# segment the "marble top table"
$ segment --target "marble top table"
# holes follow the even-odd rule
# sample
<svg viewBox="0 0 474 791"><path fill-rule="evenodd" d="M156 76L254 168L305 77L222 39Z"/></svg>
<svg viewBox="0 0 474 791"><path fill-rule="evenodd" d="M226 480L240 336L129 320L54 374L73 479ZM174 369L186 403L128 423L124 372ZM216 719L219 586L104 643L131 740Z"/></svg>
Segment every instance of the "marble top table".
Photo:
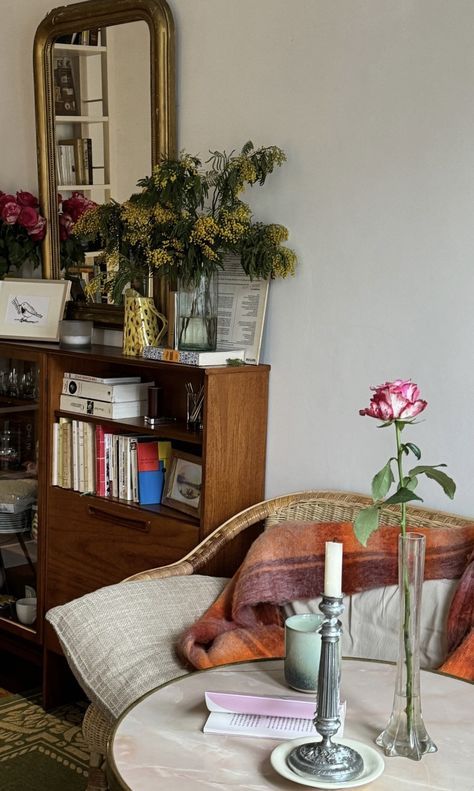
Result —
<svg viewBox="0 0 474 791"><path fill-rule="evenodd" d="M281 740L210 734L201 732L208 713L203 698L206 690L249 693L286 695L293 694L284 681L282 660L272 660L237 664L189 674L156 689L129 708L118 722L110 743L108 759L111 788L138 791L201 791L224 791L239 788L254 791L269 789L292 791L306 787L281 777L270 764L270 753ZM398 758L385 758L385 773L364 788L380 791L474 791L473 738L474 685L443 675L421 671L423 713L428 732L438 747L438 752L424 756L421 761ZM341 698L348 700L344 736L375 746L374 739L385 726L391 710L394 685L395 666L385 663L349 659L342 662Z"/></svg>

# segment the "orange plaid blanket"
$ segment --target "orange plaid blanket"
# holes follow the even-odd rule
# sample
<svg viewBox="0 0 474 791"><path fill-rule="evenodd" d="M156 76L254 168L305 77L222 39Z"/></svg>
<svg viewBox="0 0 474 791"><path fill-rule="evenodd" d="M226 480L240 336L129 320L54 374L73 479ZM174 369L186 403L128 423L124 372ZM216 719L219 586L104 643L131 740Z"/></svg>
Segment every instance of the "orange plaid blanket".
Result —
<svg viewBox="0 0 474 791"><path fill-rule="evenodd" d="M183 634L178 644L178 651L192 666L201 669L231 662L262 658L281 657L284 653L284 629L280 607L289 601L316 597L323 591L325 541L342 541L344 547L343 590L346 595L398 582L398 529L391 527L382 527L371 536L366 547L360 545L354 535L352 523L322 523L287 522L265 531L252 544L241 566L220 595L202 617ZM448 647L456 664L442 670L467 678L474 677L474 526L470 527L416 529L426 536L425 579L461 579L450 609L448 623ZM456 659L455 652L463 646L464 653Z"/></svg>

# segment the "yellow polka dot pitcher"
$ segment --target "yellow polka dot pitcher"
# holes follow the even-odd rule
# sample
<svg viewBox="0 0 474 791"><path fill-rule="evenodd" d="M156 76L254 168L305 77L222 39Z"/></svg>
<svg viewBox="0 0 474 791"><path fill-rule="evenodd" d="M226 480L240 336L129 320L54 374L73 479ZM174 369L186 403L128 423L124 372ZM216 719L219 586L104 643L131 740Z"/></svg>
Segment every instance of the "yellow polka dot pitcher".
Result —
<svg viewBox="0 0 474 791"><path fill-rule="evenodd" d="M125 293L125 307L123 341L123 354L130 356L140 356L146 346L157 346L165 334L168 323L166 317L157 310L152 297L143 296L133 289L128 289Z"/></svg>

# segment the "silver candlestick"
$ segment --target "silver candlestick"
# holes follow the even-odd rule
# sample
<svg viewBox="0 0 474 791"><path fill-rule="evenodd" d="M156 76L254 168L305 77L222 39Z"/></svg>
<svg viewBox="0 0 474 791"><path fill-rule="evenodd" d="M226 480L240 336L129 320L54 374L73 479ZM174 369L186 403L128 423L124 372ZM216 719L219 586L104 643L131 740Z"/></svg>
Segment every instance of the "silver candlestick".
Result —
<svg viewBox="0 0 474 791"><path fill-rule="evenodd" d="M314 722L315 728L322 737L321 741L302 744L289 753L287 760L289 767L297 774L328 782L340 782L352 780L360 776L364 768L363 759L357 751L347 746L331 742L340 726L339 710L340 700L340 656L339 643L343 625L338 618L344 610L343 597L332 597L323 595L319 608L325 616L321 629L321 653L318 680L317 705Z"/></svg>

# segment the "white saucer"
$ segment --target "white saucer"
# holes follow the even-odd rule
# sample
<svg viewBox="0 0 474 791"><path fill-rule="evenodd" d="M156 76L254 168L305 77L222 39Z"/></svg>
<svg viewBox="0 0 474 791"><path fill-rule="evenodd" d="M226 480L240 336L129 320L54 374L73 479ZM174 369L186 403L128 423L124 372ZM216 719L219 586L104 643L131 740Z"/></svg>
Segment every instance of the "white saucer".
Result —
<svg viewBox="0 0 474 791"><path fill-rule="evenodd" d="M379 752L367 744L351 739L338 739L337 743L353 748L361 755L364 763L363 773L357 778L353 780L337 782L327 782L296 774L287 764L287 758L290 752L296 747L303 744L318 741L318 738L306 738L287 741L280 744L272 752L270 758L273 768L282 776L296 783L321 789L349 789L359 787L371 782L381 775L384 770L384 761Z"/></svg>

